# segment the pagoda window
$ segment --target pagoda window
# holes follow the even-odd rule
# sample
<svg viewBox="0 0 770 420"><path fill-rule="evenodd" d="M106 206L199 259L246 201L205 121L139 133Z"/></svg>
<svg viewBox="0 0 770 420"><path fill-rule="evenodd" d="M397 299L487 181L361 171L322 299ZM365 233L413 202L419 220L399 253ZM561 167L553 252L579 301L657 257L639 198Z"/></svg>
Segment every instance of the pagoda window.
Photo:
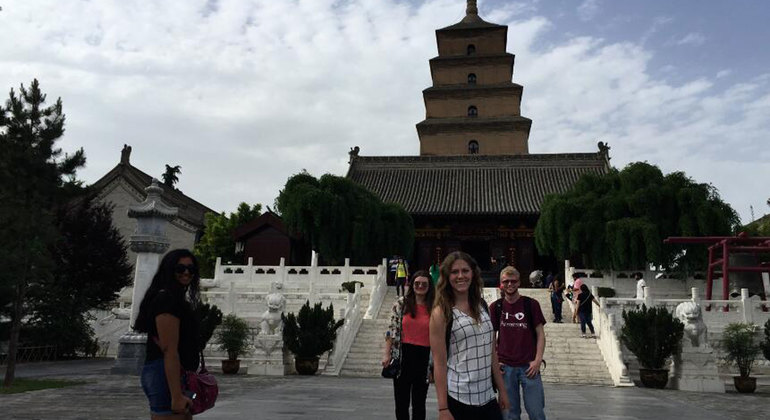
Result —
<svg viewBox="0 0 770 420"><path fill-rule="evenodd" d="M477 117L478 115L478 111L476 106L471 105L471 106L468 107L467 113L468 117Z"/></svg>
<svg viewBox="0 0 770 420"><path fill-rule="evenodd" d="M477 78L475 73L469 73L467 77L467 81L469 85L475 85L476 83Z"/></svg>
<svg viewBox="0 0 770 420"><path fill-rule="evenodd" d="M479 150L479 145L478 141L474 140L470 140L468 144L468 150L469 154L478 154Z"/></svg>
<svg viewBox="0 0 770 420"><path fill-rule="evenodd" d="M467 47L467 55L475 55L476 51L476 48L474 44L469 44Z"/></svg>

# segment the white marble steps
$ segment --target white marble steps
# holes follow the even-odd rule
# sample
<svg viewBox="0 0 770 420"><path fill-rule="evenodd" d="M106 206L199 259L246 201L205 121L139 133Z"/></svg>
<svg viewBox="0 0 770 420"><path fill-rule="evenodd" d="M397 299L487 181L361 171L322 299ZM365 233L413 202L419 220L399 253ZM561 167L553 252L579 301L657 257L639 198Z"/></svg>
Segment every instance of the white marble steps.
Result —
<svg viewBox="0 0 770 420"><path fill-rule="evenodd" d="M394 287L389 287L379 312L375 319L364 319L362 323L340 371L340 376L373 377L380 376L382 359L384 348L384 335L390 320L390 312L393 304L397 298Z"/></svg>
<svg viewBox="0 0 770 420"><path fill-rule="evenodd" d="M547 383L556 383L613 386L613 382L595 339L591 338L582 338L579 325L571 323L570 306L565 302L562 307L562 315L563 323L554 323L549 293L547 289L521 289L521 293L537 300L543 312L545 319L546 346L544 357L548 365L542 375L543 381Z"/></svg>

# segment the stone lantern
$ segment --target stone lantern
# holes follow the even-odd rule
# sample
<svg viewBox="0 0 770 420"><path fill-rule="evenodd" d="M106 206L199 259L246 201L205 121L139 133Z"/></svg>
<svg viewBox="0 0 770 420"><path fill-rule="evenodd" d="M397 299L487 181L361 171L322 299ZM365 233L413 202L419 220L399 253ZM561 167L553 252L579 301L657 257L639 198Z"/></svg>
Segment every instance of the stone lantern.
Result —
<svg viewBox="0 0 770 420"><path fill-rule="evenodd" d="M112 369L112 373L138 373L144 360L146 335L131 330L137 317L141 302L159 265L161 257L169 248L170 242L166 236L166 227L169 221L177 217L178 209L165 204L162 199L163 190L159 185L158 179L153 179L152 184L145 189L147 196L143 202L129 206L128 216L137 220L137 227L129 242L130 249L136 253L135 270L130 316L129 329L120 339L116 364Z"/></svg>

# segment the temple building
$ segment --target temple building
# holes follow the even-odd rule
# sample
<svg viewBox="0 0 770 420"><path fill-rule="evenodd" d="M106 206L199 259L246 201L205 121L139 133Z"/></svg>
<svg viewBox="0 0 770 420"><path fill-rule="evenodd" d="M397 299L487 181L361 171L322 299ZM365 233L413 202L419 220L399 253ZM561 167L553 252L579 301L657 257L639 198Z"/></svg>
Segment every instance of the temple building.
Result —
<svg viewBox="0 0 770 420"><path fill-rule="evenodd" d="M371 190L384 201L400 204L414 219L416 242L411 260L413 267L426 268L452 251L461 250L474 256L488 277L495 278L497 270L505 263L513 264L521 271L524 284L533 269L559 269L555 260L539 256L534 243L534 231L544 197L548 194L566 192L584 173L606 173L609 169L609 148L600 142L598 153L529 154L529 135L533 121L521 115L522 86L512 82L515 56L506 50L508 26L486 22L479 17L475 0L467 0L466 16L458 23L435 31L439 55L429 61L433 85L422 91L427 115L417 126L420 148L420 156L360 156L358 147L351 150L348 177Z"/></svg>

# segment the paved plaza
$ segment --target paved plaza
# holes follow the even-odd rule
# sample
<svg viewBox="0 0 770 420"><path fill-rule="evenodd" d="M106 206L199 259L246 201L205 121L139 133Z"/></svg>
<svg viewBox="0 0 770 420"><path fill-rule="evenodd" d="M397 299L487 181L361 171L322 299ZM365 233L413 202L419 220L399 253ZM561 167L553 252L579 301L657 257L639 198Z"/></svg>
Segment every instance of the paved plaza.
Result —
<svg viewBox="0 0 770 420"><path fill-rule="evenodd" d="M345 420L362 419L395 419L391 384L388 380L377 378L295 377L218 376L221 392L215 409L194 418L199 419L261 419L278 420L301 419ZM547 415L550 420L572 419L739 420L770 419L770 386L761 386L755 394L744 395L731 392L724 394L711 394L639 388L621 388L546 384ZM112 360L82 361L41 363L22 365L18 368L19 376L80 379L88 382L83 385L10 395L0 395L0 419L149 419L146 401L135 376L109 375ZM435 392L431 387L428 400L428 419L437 419Z"/></svg>

